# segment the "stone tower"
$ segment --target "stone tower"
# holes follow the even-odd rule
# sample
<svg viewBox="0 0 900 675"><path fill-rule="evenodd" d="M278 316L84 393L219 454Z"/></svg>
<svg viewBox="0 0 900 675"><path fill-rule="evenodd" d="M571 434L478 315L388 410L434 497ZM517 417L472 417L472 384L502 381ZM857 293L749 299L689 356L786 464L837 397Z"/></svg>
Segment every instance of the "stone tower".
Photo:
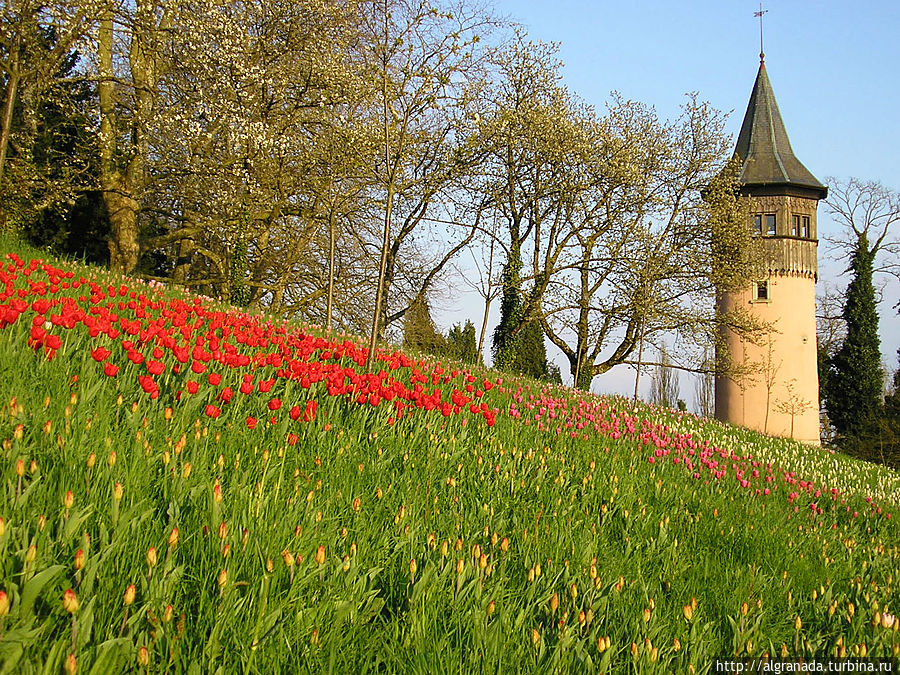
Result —
<svg viewBox="0 0 900 675"><path fill-rule="evenodd" d="M734 153L742 160L740 178L742 195L748 199L752 230L762 241L768 268L764 277L739 292L721 292L718 301L721 311L745 310L774 327L760 344L752 344L728 330L724 344L734 362L745 365L749 374L717 377L715 389L715 410L717 419L767 433L816 444L820 443L815 306L815 284L817 277L817 202L827 196L827 190L795 156L789 141L762 58Z"/></svg>

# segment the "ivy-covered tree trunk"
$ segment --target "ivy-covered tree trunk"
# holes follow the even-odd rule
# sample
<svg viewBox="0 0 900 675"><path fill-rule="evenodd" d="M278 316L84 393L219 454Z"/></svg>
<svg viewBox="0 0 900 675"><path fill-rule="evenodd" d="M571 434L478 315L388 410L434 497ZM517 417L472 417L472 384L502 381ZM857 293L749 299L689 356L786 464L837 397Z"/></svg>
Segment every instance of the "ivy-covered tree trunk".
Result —
<svg viewBox="0 0 900 675"><path fill-rule="evenodd" d="M522 326L525 309L522 294L520 273L522 268L521 253L517 227L511 226L511 241L510 252L502 276L503 293L501 300L501 312L500 321L494 332L493 343L494 367L503 370L519 373L540 379L545 378L548 372L543 330L538 320L531 320Z"/></svg>
<svg viewBox="0 0 900 675"><path fill-rule="evenodd" d="M513 331L521 321L522 305L520 294L521 253L517 241L517 233L513 230L512 242L508 258L501 275L502 291L500 310L500 320L494 331L492 348L494 360L494 367L501 370L510 370L515 359L521 334L513 335Z"/></svg>
<svg viewBox="0 0 900 675"><path fill-rule="evenodd" d="M878 319L874 287L872 281L874 252L870 249L866 235L862 234L859 238L851 262L852 279L847 289L843 314L847 331L846 338L832 360L830 372L826 381L826 404L828 415L841 439L841 444L853 454L868 457L872 437L876 435L883 408L883 377L878 330Z"/></svg>

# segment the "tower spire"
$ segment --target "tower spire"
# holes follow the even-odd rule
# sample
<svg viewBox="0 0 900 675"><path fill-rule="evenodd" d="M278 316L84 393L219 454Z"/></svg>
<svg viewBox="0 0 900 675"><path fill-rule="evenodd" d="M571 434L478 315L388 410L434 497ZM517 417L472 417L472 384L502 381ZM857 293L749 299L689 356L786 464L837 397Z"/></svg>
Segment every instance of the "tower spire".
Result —
<svg viewBox="0 0 900 675"><path fill-rule="evenodd" d="M760 24L760 63L763 64L765 57L763 46L763 15L769 11L763 9L762 1L760 2L759 11L755 12L754 16L759 18Z"/></svg>

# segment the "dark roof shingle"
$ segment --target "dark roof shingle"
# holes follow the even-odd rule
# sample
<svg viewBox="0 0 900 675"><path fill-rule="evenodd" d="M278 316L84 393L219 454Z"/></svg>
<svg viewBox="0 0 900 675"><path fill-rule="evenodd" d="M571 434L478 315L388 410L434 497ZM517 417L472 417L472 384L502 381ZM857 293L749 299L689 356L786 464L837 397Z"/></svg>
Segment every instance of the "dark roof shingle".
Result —
<svg viewBox="0 0 900 675"><path fill-rule="evenodd" d="M765 64L761 63L737 142L735 152L742 160L740 182L747 186L786 185L810 189L822 193L819 198L825 197L827 190L797 158L793 151L766 71Z"/></svg>

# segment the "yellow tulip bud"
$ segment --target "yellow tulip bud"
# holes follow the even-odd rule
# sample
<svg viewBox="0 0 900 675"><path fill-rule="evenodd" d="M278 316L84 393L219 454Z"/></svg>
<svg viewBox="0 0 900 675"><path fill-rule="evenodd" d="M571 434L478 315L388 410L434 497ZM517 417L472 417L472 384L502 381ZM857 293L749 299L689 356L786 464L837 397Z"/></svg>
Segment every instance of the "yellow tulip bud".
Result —
<svg viewBox="0 0 900 675"><path fill-rule="evenodd" d="M73 614L78 610L79 606L78 597L72 589L69 589L64 592L62 602L64 610L69 614Z"/></svg>

